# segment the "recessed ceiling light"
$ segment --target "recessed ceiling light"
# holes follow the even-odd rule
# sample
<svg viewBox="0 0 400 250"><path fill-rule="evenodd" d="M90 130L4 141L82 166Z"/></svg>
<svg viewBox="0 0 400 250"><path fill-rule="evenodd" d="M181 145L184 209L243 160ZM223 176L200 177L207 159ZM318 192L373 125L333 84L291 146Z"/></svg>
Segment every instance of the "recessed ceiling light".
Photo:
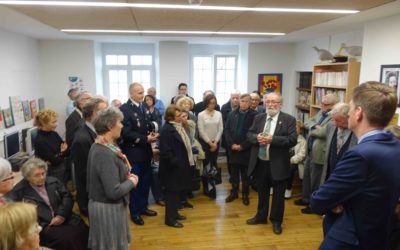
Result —
<svg viewBox="0 0 400 250"><path fill-rule="evenodd" d="M284 33L280 33L258 32L232 32L210 31L179 31L165 30L161 31L153 30L107 30L77 29L62 29L61 32L72 33L108 33L131 34L172 34L170 35L176 34L205 35L234 35L257 36L281 36L286 34Z"/></svg>
<svg viewBox="0 0 400 250"><path fill-rule="evenodd" d="M240 11L263 12L284 12L307 13L351 14L358 13L358 10L349 10L327 9L312 9L290 8L274 8L254 7L256 8L248 7L222 6L196 5L188 5L166 4L158 4L152 3L148 4L144 3L131 3L109 2L98 2L66 1L0 1L0 5L29 5L52 6L79 7L98 7L141 8L168 9L181 9L204 10L231 11Z"/></svg>

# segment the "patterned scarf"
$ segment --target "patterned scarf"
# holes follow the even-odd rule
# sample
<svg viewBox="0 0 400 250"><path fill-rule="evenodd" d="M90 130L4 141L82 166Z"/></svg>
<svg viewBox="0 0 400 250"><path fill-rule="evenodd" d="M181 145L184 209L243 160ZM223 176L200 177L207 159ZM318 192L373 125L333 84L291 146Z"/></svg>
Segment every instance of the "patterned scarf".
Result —
<svg viewBox="0 0 400 250"><path fill-rule="evenodd" d="M123 154L121 150L118 146L113 143L109 142L107 139L102 136L98 136L95 141L95 143L102 145L106 147L112 151L118 158L122 159L123 162L128 172L127 171L127 175L130 175L131 167L131 165L125 154Z"/></svg>
<svg viewBox="0 0 400 250"><path fill-rule="evenodd" d="M181 137L183 141L188 154L188 157L190 166L196 165L195 164L194 159L192 151L192 148L189 137L186 132L181 123L177 123L173 121L170 121L170 123L174 126L178 133Z"/></svg>

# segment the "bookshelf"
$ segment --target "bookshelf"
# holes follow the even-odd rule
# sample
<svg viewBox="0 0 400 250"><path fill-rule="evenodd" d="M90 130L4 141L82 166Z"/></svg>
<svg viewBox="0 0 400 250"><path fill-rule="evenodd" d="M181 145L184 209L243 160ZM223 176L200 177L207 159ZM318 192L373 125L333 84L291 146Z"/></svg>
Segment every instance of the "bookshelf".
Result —
<svg viewBox="0 0 400 250"><path fill-rule="evenodd" d="M337 95L339 101L349 103L352 94L352 90L359 84L360 62L352 61L341 63L319 64L314 65L313 72L311 91L310 116L313 116L319 111L321 102L323 96L329 93L333 93Z"/></svg>
<svg viewBox="0 0 400 250"><path fill-rule="evenodd" d="M310 107L311 93L312 72L297 72L297 88L296 86L297 94L297 101L295 106L297 111L297 119L303 122L309 118Z"/></svg>

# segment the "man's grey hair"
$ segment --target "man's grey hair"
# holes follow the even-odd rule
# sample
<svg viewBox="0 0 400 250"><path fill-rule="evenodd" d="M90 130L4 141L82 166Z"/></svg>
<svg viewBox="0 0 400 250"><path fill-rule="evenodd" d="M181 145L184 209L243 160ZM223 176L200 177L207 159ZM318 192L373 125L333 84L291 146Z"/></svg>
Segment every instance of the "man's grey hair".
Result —
<svg viewBox="0 0 400 250"><path fill-rule="evenodd" d="M340 102L335 104L330 112L331 112L331 115L338 114L344 118L348 118L348 115L350 107L349 104L342 102Z"/></svg>
<svg viewBox="0 0 400 250"><path fill-rule="evenodd" d="M44 169L47 173L48 167L48 166L46 162L39 158L32 158L30 159L24 163L20 170L23 177L26 179L30 176L33 170L38 169Z"/></svg>
<svg viewBox="0 0 400 250"><path fill-rule="evenodd" d="M325 98L328 103L334 105L338 102L337 97L335 94L327 94L322 98Z"/></svg>
<svg viewBox="0 0 400 250"><path fill-rule="evenodd" d="M96 117L93 122L93 125L97 133L97 134L102 135L109 131L116 125L118 121L122 121L123 120L123 116L122 112L118 109L114 107L110 107L110 108L105 109L98 112Z"/></svg>
<svg viewBox="0 0 400 250"><path fill-rule="evenodd" d="M230 94L232 95L236 95L236 94L240 95L241 94L239 90L235 89L233 90L232 90Z"/></svg>
<svg viewBox="0 0 400 250"><path fill-rule="evenodd" d="M84 99L91 98L92 96L92 94L88 91L81 91L83 92L78 92L80 93L76 96L75 101L75 106L78 107L79 107L80 102Z"/></svg>
<svg viewBox="0 0 400 250"><path fill-rule="evenodd" d="M87 121L91 118L94 112L96 112L100 104L103 103L107 104L107 102L102 99L103 98L91 98L84 106L82 110L82 114L84 119Z"/></svg>
<svg viewBox="0 0 400 250"><path fill-rule="evenodd" d="M0 182L7 178L10 174L12 170L11 165L6 159L2 158L0 158Z"/></svg>

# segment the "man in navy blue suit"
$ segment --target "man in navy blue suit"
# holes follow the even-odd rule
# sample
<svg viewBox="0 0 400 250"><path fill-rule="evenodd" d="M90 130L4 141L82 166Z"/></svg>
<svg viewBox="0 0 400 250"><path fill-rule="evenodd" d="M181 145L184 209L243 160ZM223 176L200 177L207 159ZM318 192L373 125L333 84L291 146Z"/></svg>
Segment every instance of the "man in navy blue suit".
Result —
<svg viewBox="0 0 400 250"><path fill-rule="evenodd" d="M325 214L324 223L325 237L319 249L388 249L388 241L392 226L392 217L395 207L400 195L400 142L390 133L383 130L391 120L396 110L397 98L392 88L387 85L376 82L367 82L357 86L354 90L350 104L349 119L349 128L354 132L358 139L358 144L347 151L324 184L312 194L310 204L313 211L319 214Z"/></svg>
<svg viewBox="0 0 400 250"><path fill-rule="evenodd" d="M153 156L152 151L151 144L157 140L159 134L157 132L158 128L157 122L147 120L142 104L144 97L144 90L142 85L138 83L132 83L129 87L129 91L130 97L127 102L123 104L120 108L124 116L124 118L122 122L124 126L121 133L122 137L121 149L126 155L132 166L132 172L139 177L139 182L136 188L131 191L130 196L130 202L129 207L132 221L138 225L143 225L144 222L140 215L152 216L156 216L157 213L147 208L148 204L149 190L152 176L151 167L151 160Z"/></svg>

